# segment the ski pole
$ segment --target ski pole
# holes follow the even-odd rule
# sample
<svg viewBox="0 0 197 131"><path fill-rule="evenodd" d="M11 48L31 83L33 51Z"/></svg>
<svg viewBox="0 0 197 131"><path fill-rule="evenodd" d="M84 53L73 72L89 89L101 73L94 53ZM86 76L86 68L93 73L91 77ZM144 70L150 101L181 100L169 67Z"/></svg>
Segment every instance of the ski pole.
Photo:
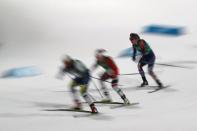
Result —
<svg viewBox="0 0 197 131"><path fill-rule="evenodd" d="M119 74L119 76L130 75L140 75L140 73L129 73L125 74Z"/></svg>
<svg viewBox="0 0 197 131"><path fill-rule="evenodd" d="M192 69L192 67L184 66L175 65L171 64L159 63L155 63L156 65L165 66L173 67L184 68Z"/></svg>
<svg viewBox="0 0 197 131"><path fill-rule="evenodd" d="M89 92L88 94L92 99L93 101L97 101L96 100Z"/></svg>
<svg viewBox="0 0 197 131"><path fill-rule="evenodd" d="M110 83L113 83L105 80L102 80L102 79L91 76L90 75L91 78L96 79L100 81L104 81L104 82L112 84ZM123 85L119 85L118 83L118 86L125 86Z"/></svg>
<svg viewBox="0 0 197 131"><path fill-rule="evenodd" d="M104 98L97 86L95 82L94 82L92 78L91 80L94 86L100 95L102 99L103 98Z"/></svg>

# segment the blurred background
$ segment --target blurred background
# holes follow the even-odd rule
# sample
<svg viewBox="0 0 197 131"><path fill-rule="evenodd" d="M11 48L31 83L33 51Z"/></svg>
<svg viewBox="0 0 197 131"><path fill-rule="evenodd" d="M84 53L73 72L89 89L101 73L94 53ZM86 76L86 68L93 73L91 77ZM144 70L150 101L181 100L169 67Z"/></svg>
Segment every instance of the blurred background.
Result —
<svg viewBox="0 0 197 131"><path fill-rule="evenodd" d="M197 24L196 20L197 4L196 0L179 1L181 0L0 0L0 73L10 72L15 78L0 79L0 130L4 131L19 130L57 130L61 129L74 131L83 130L89 131L91 126L98 130L129 131L155 130L159 131L170 130L174 131L187 130L194 131L197 129L195 121L197 120L196 113L196 84L195 80L196 76L196 63L197 59L196 50L197 46L196 44ZM82 60L89 68L94 62L94 51L98 48L103 48L107 50L109 55L113 56L122 73L133 73L138 72L136 63L132 62L129 56L126 58L117 58L119 53L130 47L129 34L132 32L136 32L150 44L157 56L157 62L162 62L168 64L174 64L178 66L184 66L184 68L176 68L157 66L155 70L160 72L159 75L162 81L167 84L173 85L172 88L164 92L152 95L148 95L145 90L140 91L133 87L128 93L130 99L141 103L139 108L131 110L111 110L106 107L99 107L99 110L109 116L102 118L85 119L83 122L81 119L75 119L68 113L52 113L42 112L43 108L49 108L58 104L62 107L66 104L71 104L70 94L63 92L68 90L67 87L69 78L65 78L65 81L59 81L55 79L55 75L58 71L61 61L61 55L68 54L73 57ZM160 28L155 32L143 32L151 25L157 25L165 29L167 27L177 28L178 33L174 35L163 33ZM140 83L140 77L138 76L120 78L120 83L129 87L135 86ZM180 32L179 28L185 30ZM91 83L90 89L94 87ZM116 99L116 94L112 93ZM80 125L76 127L76 122Z"/></svg>

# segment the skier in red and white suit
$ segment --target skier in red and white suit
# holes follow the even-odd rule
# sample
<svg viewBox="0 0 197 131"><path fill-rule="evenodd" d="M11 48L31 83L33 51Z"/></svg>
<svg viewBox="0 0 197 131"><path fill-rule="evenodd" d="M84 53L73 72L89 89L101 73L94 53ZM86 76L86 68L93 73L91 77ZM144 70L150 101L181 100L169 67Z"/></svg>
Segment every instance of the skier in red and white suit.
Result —
<svg viewBox="0 0 197 131"><path fill-rule="evenodd" d="M103 49L97 49L95 53L96 61L97 62L93 65L92 70L93 72L98 66L102 66L101 67L106 70L105 71L100 77L100 82L101 88L105 97L107 97L102 101L105 102L111 102L111 97L110 99L109 93L104 83L107 79L112 79L111 85L112 87L118 94L123 100L125 104L129 104L129 100L126 97L122 90L118 87L118 83L119 79L118 80L119 70L117 66L111 57L104 55L105 52L107 52Z"/></svg>

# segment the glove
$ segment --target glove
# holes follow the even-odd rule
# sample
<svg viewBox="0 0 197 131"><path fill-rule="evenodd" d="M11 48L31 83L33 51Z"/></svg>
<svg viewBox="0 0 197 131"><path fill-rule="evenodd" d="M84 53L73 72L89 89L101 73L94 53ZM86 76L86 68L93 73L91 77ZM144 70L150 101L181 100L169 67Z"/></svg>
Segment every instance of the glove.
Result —
<svg viewBox="0 0 197 131"><path fill-rule="evenodd" d="M136 59L136 57L133 56L132 59L134 62Z"/></svg>
<svg viewBox="0 0 197 131"><path fill-rule="evenodd" d="M109 69L107 72L108 75L114 77L115 77L115 72L113 70Z"/></svg>

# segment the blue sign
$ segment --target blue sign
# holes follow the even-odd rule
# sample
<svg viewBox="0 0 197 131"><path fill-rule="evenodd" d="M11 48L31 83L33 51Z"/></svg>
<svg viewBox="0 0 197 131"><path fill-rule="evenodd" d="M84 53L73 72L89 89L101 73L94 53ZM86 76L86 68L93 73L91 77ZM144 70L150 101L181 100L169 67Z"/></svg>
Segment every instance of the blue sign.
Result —
<svg viewBox="0 0 197 131"><path fill-rule="evenodd" d="M4 72L2 77L6 78L9 77L23 77L36 76L41 74L42 73L40 69L36 67L32 66L27 66L29 67L23 67L13 68L8 70Z"/></svg>
<svg viewBox="0 0 197 131"><path fill-rule="evenodd" d="M149 25L145 27L143 31L143 33L145 33L158 34L162 35L177 36L183 35L184 33L184 28L182 27L169 26L159 25Z"/></svg>

